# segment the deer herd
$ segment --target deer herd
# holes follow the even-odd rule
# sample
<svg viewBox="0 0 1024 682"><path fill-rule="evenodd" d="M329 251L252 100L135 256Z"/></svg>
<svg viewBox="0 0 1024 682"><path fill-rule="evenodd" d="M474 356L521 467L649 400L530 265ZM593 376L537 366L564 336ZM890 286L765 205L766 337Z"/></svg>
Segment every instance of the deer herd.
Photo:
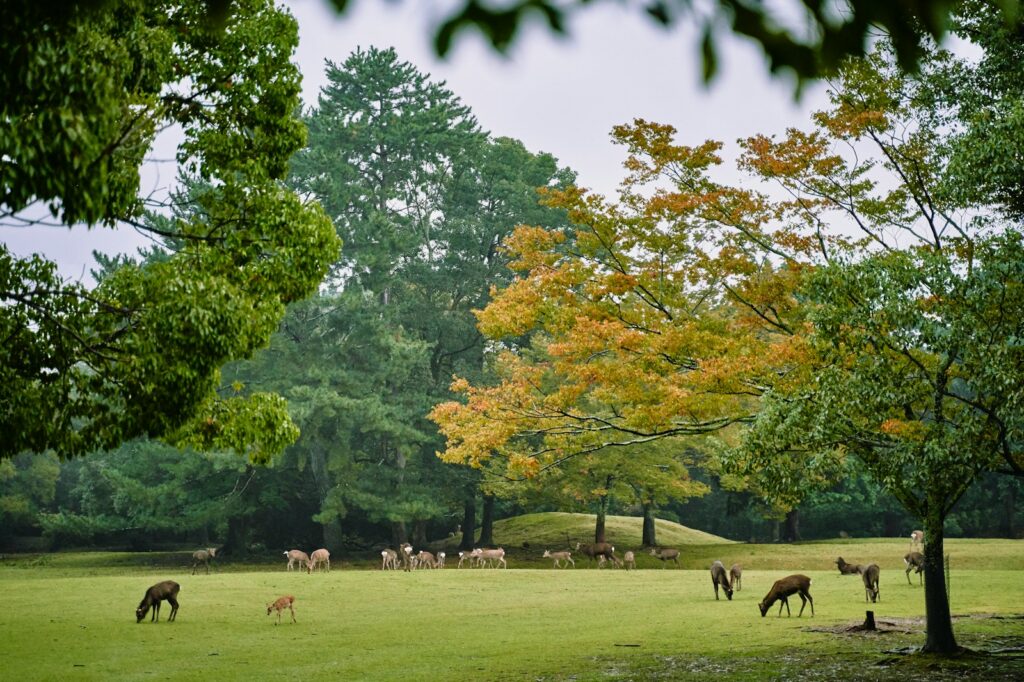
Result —
<svg viewBox="0 0 1024 682"><path fill-rule="evenodd" d="M758 605L762 618L777 601L780 615L784 606L791 617L788 597L796 594L801 598L800 618L808 602L814 616L814 602L810 593L811 579L803 574L794 574L775 581L768 593ZM389 548L381 551L381 570L444 569L446 552L415 551L410 543L402 543L397 551ZM179 605L176 599L181 587L176 581L167 580L148 587L136 610L137 624L152 610L151 621L159 621L160 604L165 600L172 606L167 622L175 621ZM575 551L593 561L601 568L606 564L628 570L636 568L634 551L625 551L619 559L613 545L605 542L586 544L576 542ZM839 557L834 561L841 575L860 575L865 589L865 601L880 602L880 569L876 563L852 564ZM727 572L724 563L716 559L709 568L716 601L721 590L730 602L742 586L742 566L735 562ZM322 547L309 554L297 549L282 552L287 560L286 571L305 568L310 575L319 567L326 572L330 572L330 552ZM469 551L460 551L457 567L508 567L505 549L500 548L476 548ZM924 531L916 530L910 534L910 550L904 557L907 582L911 585L910 572L915 570L921 584L921 575L925 567L925 556L914 548L923 549ZM278 613L275 625L280 624L282 614L287 608L295 624L295 596L285 595L266 604L267 614ZM571 550L554 551L544 550L543 558L552 560L554 569L576 566ZM193 553L192 575L201 564L208 575L210 560L217 557L217 548L206 548ZM670 548L651 548L649 553L666 567L668 560L679 566L680 550Z"/></svg>

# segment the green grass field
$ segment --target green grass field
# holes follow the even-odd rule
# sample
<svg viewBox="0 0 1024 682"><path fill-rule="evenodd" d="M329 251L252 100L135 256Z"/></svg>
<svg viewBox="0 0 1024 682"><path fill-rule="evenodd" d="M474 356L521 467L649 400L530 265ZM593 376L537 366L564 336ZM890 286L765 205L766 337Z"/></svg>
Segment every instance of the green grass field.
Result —
<svg viewBox="0 0 1024 682"><path fill-rule="evenodd" d="M946 662L900 652L923 643L923 587L908 586L902 570L891 568L907 548L900 539L785 545L716 544L684 546L684 568L663 568L653 562L636 571L585 568L553 570L535 558L543 549L519 550L510 570L466 569L406 573L369 570L369 559L333 561L331 574L285 573L283 561L265 564L221 564L209 575L190 576L181 554L75 553L9 557L0 563L0 653L4 679L37 680L329 678L347 680L591 680L704 679L712 673L735 679L919 679L1019 679L1024 672L1024 542L964 540L950 542L952 562L951 600L959 643L981 653ZM797 618L799 598L792 618L761 617L756 606L775 579L798 570L812 576L816 615ZM170 578L182 583L177 623L135 624L134 610L149 584ZM743 590L731 601L715 601L706 564L709 557L745 562ZM866 606L859 576L840 576L830 565L839 551L848 560L882 564L881 603ZM298 623L275 626L264 604L283 594L295 595ZM872 607L885 633L852 635L835 631L863 621L865 609Z"/></svg>

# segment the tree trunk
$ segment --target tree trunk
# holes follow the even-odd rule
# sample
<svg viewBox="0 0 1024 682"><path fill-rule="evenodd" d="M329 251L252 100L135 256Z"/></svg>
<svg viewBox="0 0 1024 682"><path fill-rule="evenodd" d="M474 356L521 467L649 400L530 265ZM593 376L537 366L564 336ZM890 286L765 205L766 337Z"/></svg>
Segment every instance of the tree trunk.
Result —
<svg viewBox="0 0 1024 682"><path fill-rule="evenodd" d="M643 503L643 510L642 541L642 547L657 547L656 534L656 526L654 514L654 505L651 503Z"/></svg>
<svg viewBox="0 0 1024 682"><path fill-rule="evenodd" d="M422 520L415 520L413 524L412 542L413 546L419 548L423 547L427 544L426 527L426 521Z"/></svg>
<svg viewBox="0 0 1024 682"><path fill-rule="evenodd" d="M408 540L408 536L405 523L401 521L395 521L391 523L392 529L392 535L393 547L398 548Z"/></svg>
<svg viewBox="0 0 1024 682"><path fill-rule="evenodd" d="M1005 505L1006 519L1006 537L1011 538L1016 538L1017 534L1016 523L1016 500L1017 482L1010 480L1007 486L1007 492Z"/></svg>
<svg viewBox="0 0 1024 682"><path fill-rule="evenodd" d="M226 541L219 551L219 553L237 557L246 556L248 553L248 537L246 519L241 516L233 516L228 519L227 536Z"/></svg>
<svg viewBox="0 0 1024 682"><path fill-rule="evenodd" d="M326 463L326 455L322 447L314 446L308 450L310 468L318 494L320 505L318 511L322 514L330 492L334 485ZM323 547L333 553L340 550L343 537L340 517L335 516L327 521L321 521Z"/></svg>
<svg viewBox="0 0 1024 682"><path fill-rule="evenodd" d="M323 547L333 554L340 552L343 542L343 533L341 521L337 516L322 524Z"/></svg>
<svg viewBox="0 0 1024 682"><path fill-rule="evenodd" d="M945 581L943 530L944 519L941 515L941 501L929 499L928 513L925 519L925 543L924 550L925 560L924 575L925 581L926 639L923 651L928 653L949 654L956 653L959 649L954 636Z"/></svg>
<svg viewBox="0 0 1024 682"><path fill-rule="evenodd" d="M608 503L608 496L606 495L600 498L596 518L594 542L599 543L606 542L606 519Z"/></svg>
<svg viewBox="0 0 1024 682"><path fill-rule="evenodd" d="M478 543L480 547L490 547L494 544L493 537L494 509L495 499L493 495L484 495L483 498L484 503L483 507L480 538Z"/></svg>
<svg viewBox="0 0 1024 682"><path fill-rule="evenodd" d="M464 504L464 515L462 525L462 539L459 546L460 550L468 551L474 548L476 520L475 490L466 500Z"/></svg>
<svg viewBox="0 0 1024 682"><path fill-rule="evenodd" d="M799 521L799 510L795 508L787 512L784 523L783 542L794 542L800 540Z"/></svg>

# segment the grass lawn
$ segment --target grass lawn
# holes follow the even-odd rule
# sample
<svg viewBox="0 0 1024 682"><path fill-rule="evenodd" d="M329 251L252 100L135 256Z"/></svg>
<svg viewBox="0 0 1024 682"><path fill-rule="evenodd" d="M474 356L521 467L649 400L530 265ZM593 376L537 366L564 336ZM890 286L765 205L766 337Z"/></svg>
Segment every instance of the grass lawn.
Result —
<svg viewBox="0 0 1024 682"><path fill-rule="evenodd" d="M903 541L850 541L782 546L726 544L683 547L685 562L746 561L743 588L732 601L715 601L707 567L621 571L572 569L446 570L408 573L361 570L369 561L334 561L331 574L286 573L284 563L221 565L210 575L190 576L179 557L150 554L62 553L0 562L0 654L4 679L35 680L332 678L346 680L590 680L705 679L711 673L734 679L979 679L1020 679L1024 674L1024 542L953 540L952 604L959 643L979 652L1005 650L944 661L901 653L923 642L923 587L908 586L903 571L888 567L906 551ZM761 617L756 606L774 580L797 569L812 577L816 616L796 618L800 598L792 597L793 618ZM148 586L166 578L182 584L177 622L135 625L134 610ZM848 561L882 563L881 604L866 605L859 576L841 576L829 565L839 550ZM265 614L265 603L283 594L295 594L298 625ZM865 608L872 608L886 633L852 634L835 632L864 619ZM994 568L1009 556L1010 568Z"/></svg>

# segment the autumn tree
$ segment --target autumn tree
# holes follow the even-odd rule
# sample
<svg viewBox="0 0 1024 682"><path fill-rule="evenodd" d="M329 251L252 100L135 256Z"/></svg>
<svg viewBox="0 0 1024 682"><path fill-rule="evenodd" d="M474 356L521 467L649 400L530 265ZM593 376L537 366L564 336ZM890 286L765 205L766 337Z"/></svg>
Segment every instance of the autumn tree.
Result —
<svg viewBox="0 0 1024 682"><path fill-rule="evenodd" d="M937 52L921 80L906 79L884 48L867 59L849 63L833 85L831 108L816 115L814 131L791 130L781 139L758 135L742 142L739 165L757 181L746 188L726 186L711 179L721 144L678 145L671 128L642 121L615 129L614 138L630 151L618 204L575 190L551 194L548 201L567 209L575 224L573 252L558 250L563 233L524 227L509 244L522 275L480 314L481 329L494 338L534 330L534 352L500 355L495 386L456 381L467 402L438 405L432 414L448 437L447 459L479 463L497 455L528 476L592 452L631 447L670 436L698 436L715 431L724 442L722 465L751 479L765 497L788 508L841 473L846 457L857 457L868 472L926 525L927 651L955 651L943 571L943 521L959 497L983 470L1022 474L1019 349L1021 234L1017 222L994 209L1003 195L955 192L960 173L964 125L935 95L955 59Z"/></svg>
<svg viewBox="0 0 1024 682"><path fill-rule="evenodd" d="M5 93L0 116L0 220L30 231L47 220L76 229L133 228L176 245L166 258L120 262L92 286L62 280L55 263L40 255L20 258L0 244L0 418L4 431L0 455L51 450L64 457L115 446L143 434L204 447L234 448L261 461L297 436L281 398L267 394L217 396L221 366L263 347L281 320L286 304L312 294L338 252L339 242L322 210L282 185L289 157L304 143L304 127L296 116L301 76L291 60L298 38L294 19L265 0L234 2L222 26L210 26L202 0L168 2L110 1L104 11L72 6L54 17L51 3L16 2L5 5L0 89ZM157 205L139 193L139 171L159 131L174 126L183 134L175 156L184 173L205 183L200 192L176 195ZM272 448L252 447L255 437Z"/></svg>

